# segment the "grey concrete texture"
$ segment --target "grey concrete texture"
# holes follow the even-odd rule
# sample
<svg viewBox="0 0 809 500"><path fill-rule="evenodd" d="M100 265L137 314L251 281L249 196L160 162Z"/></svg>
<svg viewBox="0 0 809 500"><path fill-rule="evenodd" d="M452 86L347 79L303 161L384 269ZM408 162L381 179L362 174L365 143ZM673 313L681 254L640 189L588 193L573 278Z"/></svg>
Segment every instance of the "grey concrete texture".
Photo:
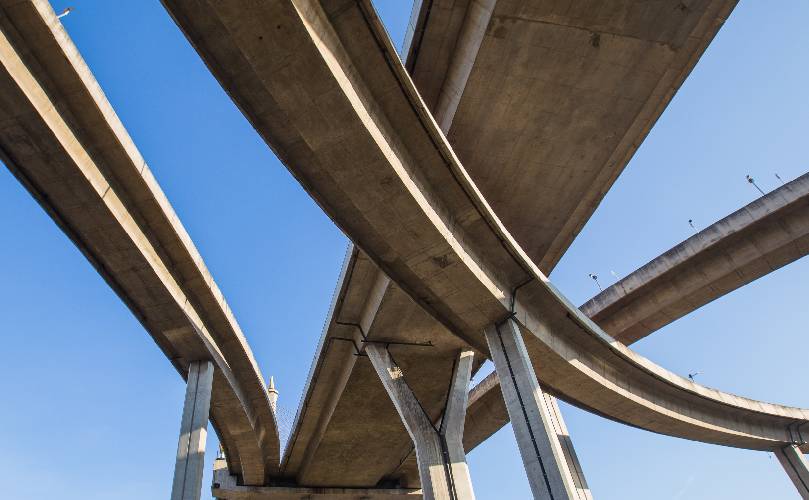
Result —
<svg viewBox="0 0 809 500"><path fill-rule="evenodd" d="M367 358L355 356L363 347L363 331L369 340L392 340L406 342L424 342L433 339L433 346L391 345L391 349L423 407L434 423L439 421L446 405L452 370L458 351L464 348L463 342L445 332L443 327L421 309L397 286L389 284L387 277L363 254L350 248L340 281L310 374L291 438L284 454L281 473L300 484L325 486L332 485L356 486L377 484L419 486L419 478L412 442ZM474 365L479 366L480 360L476 358Z"/></svg>
<svg viewBox="0 0 809 500"><path fill-rule="evenodd" d="M765 195L697 233L651 261L580 306L581 311L617 340L629 345L683 316L809 253L809 174L805 174ZM492 373L471 390L467 429L464 439L466 451L471 450L508 423L508 416L500 393L496 374Z"/></svg>
<svg viewBox="0 0 809 500"><path fill-rule="evenodd" d="M793 483L799 495L805 500L809 499L809 463L803 453L797 445L792 444L773 451L774 453L790 479Z"/></svg>
<svg viewBox="0 0 809 500"><path fill-rule="evenodd" d="M383 488L346 488L324 487L274 486L247 486L238 484L235 477L230 473L226 461L222 459L216 459L213 466L213 482L211 490L213 497L222 500L344 500L421 500L422 494L421 489Z"/></svg>
<svg viewBox="0 0 809 500"><path fill-rule="evenodd" d="M804 175L778 188L704 229L638 269L581 306L581 310L619 341L629 344L716 299L804 256L809 252L809 173Z"/></svg>
<svg viewBox="0 0 809 500"><path fill-rule="evenodd" d="M423 498L427 500L475 500L472 484L461 440L463 428L473 356L472 351L462 351L456 363L448 399L448 410L441 420L440 428L436 427L407 383L406 374L392 356L387 345L372 343L365 346L365 351L414 444Z"/></svg>
<svg viewBox="0 0 809 500"><path fill-rule="evenodd" d="M483 327L513 314L523 330L532 362L541 367L541 382L568 400L613 419L656 432L713 443L757 449L771 449L789 441L786 427L809 416L805 410L758 402L700 386L656 366L610 338L556 291L495 215L444 138L401 64L369 2L348 1L272 3L230 2L199 9L193 1L165 0L165 5L239 108L317 202L391 280L445 328L429 339L438 344L457 338L486 354L482 336ZM395 412L381 405L373 426L381 437L397 425ZM350 433L331 435L337 458L341 444L353 446ZM356 363L348 377L368 378L367 364ZM352 402L373 407L378 399L367 396ZM425 400L437 391L434 384L422 388ZM342 480L361 481L343 468ZM386 460L393 448L389 445L376 462ZM349 393L336 399L335 414ZM321 468L334 466L336 460L321 461Z"/></svg>
<svg viewBox="0 0 809 500"><path fill-rule="evenodd" d="M399 286L385 287L379 301L387 306L369 317L379 326L374 334L434 341L429 355L408 350L415 391L437 420L443 410L442 394L449 383L448 353L467 343L486 355L482 325L513 311L517 313L533 358L550 367L545 380L550 390L583 407L649 430L729 445L768 449L785 442L784 423L806 420L806 412L747 400L702 388L663 371L615 344L557 294L496 218L442 136L394 54L369 2L333 1L241 6L237 1L191 12L192 2L167 2L168 7L214 72L257 129L325 209ZM234 318L189 238L83 61L45 1L2 1L0 95L5 116L0 146L1 158L120 295L182 375L191 361L210 358L217 366L213 384L211 416L232 470L247 484L263 484L278 474L278 436L263 380ZM336 420L315 418L316 445L303 454L310 464L331 464L354 445L351 434L327 432L332 423L350 421L357 404L367 405L381 439L380 454L367 456L382 467L348 481L361 483L388 477L377 471L409 453L398 418L385 397L344 399L341 390L326 389L326 399ZM506 221L537 262L547 269L583 223L597 201L572 208L560 228L520 235L520 222ZM685 75L724 17L725 2L699 2L683 22L688 35L669 33L673 38L653 43L691 48L688 63L665 74ZM657 114L674 92L664 84L658 100L645 100L637 114L649 119L619 123L639 130L626 148L633 151ZM337 370L345 380L374 380L369 364L364 360L355 369ZM611 160L610 166L587 186L602 186L601 193L584 195L600 199L617 173ZM462 134L451 129L448 135L463 156ZM206 37L187 31L193 20L201 22ZM458 103L453 124L465 113L465 91ZM369 274L382 283L388 278L371 263ZM410 326L402 334L388 327L402 321ZM539 233L548 246L547 252L530 238ZM604 37L587 38L592 48L600 48ZM513 291L530 276L534 281L520 289L519 301ZM511 189L534 181L515 177ZM534 310L554 311L539 322ZM539 14L537 25L559 21ZM473 29L458 39L478 40ZM504 218L519 211L500 206ZM285 32L264 36L272 25ZM452 63L462 77L467 65ZM477 172L474 179L485 185L486 175ZM457 97L458 83L444 92ZM208 45L206 36L226 43ZM498 188L486 188L494 201ZM473 66L466 86L476 79ZM264 54L263 42L275 44ZM312 478L323 473L310 466ZM354 298L365 307L366 297Z"/></svg>
<svg viewBox="0 0 809 500"><path fill-rule="evenodd" d="M209 361L197 361L190 363L180 429L171 496L171 500L199 500L201 496L207 436L214 369L213 363Z"/></svg>
<svg viewBox="0 0 809 500"><path fill-rule="evenodd" d="M457 107L460 96L455 92L445 90L448 84L459 81L454 75L456 71L466 72L463 78L467 78L484 33L475 29L480 26L479 19L491 16L492 2L448 2L437 1L422 4L417 2L409 33L407 65L426 103L435 103L435 120L446 134L452 125L455 109L448 110L438 102L452 94L456 101L451 105ZM505 408L498 392L493 401L488 398L475 398L480 402L490 402L495 408L469 408L474 413L470 418L473 423L484 422L479 430L474 424L468 431L466 441L468 450L481 441L475 436L488 437L487 428L499 428L507 422ZM494 125L504 131L512 129L518 134L526 124L520 120L504 120ZM491 86L487 98L494 108L502 98L509 94ZM465 136L449 136L454 146L465 140L472 147L476 144L475 135ZM691 44L687 50L693 50L688 70L705 46ZM657 105L661 111L670 96L661 94L655 97L664 100ZM331 416L320 414L319 426L324 426ZM606 188L595 183L589 185L586 189L600 189L605 192ZM340 433L341 425L334 423L332 432ZM572 461L578 463L574 452L569 448ZM558 257L552 257L547 266L552 266ZM696 10L707 11L712 9L699 6ZM547 241L555 237L553 233L549 231ZM712 29L714 34L721 23L717 23ZM566 432L563 439L569 444L569 437ZM311 414L304 407L303 416ZM469 33L477 33L476 37L469 38ZM585 221L589 214L581 212ZM286 471L294 472L294 465ZM515 189L513 185L508 187L509 191ZM678 77L684 78L686 71ZM466 39L460 40L466 32ZM303 406L309 405L306 399ZM699 29L709 29L704 26Z"/></svg>
<svg viewBox="0 0 809 500"><path fill-rule="evenodd" d="M546 274L554 267L634 153L734 7L736 0L630 2L622 0L594 3L583 1L540 2L521 0L476 1L438 0L422 3L413 18L414 34L408 48L407 67L427 107L436 112L443 111L445 96L462 90L447 136L461 162L495 212L539 269ZM466 68L463 85L458 85L458 67ZM489 17L483 33L474 28Z"/></svg>
<svg viewBox="0 0 809 500"><path fill-rule="evenodd" d="M486 328L485 335L494 364L501 381L501 389L534 500L571 499L578 499L578 492L548 406L538 381L519 328L515 321L509 319L501 324L493 324Z"/></svg>
<svg viewBox="0 0 809 500"><path fill-rule="evenodd" d="M269 475L277 475L280 456L278 434L261 375L241 330L191 240L99 86L46 0L0 1L0 158L75 244L139 320L184 379L191 361L210 360L216 365L212 392L211 421L227 452L232 470L250 484L263 484Z"/></svg>

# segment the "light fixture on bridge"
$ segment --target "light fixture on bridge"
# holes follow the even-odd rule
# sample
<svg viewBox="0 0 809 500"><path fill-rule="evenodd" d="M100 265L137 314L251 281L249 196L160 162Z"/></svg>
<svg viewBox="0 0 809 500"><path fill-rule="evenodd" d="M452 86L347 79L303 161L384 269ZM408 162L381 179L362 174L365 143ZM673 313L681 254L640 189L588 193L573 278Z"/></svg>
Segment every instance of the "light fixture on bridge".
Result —
<svg viewBox="0 0 809 500"><path fill-rule="evenodd" d="M754 179L748 174L746 177L747 181L752 185L763 195L765 194L761 188L756 184Z"/></svg>
<svg viewBox="0 0 809 500"><path fill-rule="evenodd" d="M593 279L597 285L600 291L603 291L603 289L598 280L598 276L592 273L589 273L589 277Z"/></svg>

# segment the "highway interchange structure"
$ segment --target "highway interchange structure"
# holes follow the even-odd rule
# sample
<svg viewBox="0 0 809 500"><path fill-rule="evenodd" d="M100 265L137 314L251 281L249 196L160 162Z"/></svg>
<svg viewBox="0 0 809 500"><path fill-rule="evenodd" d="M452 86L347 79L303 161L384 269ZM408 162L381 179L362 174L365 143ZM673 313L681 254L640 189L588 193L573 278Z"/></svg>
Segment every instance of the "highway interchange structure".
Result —
<svg viewBox="0 0 809 500"><path fill-rule="evenodd" d="M511 421L535 498L591 498L554 396L610 419L658 433L715 444L775 452L801 495L809 498L809 475L803 455L809 410L755 401L701 386L657 366L625 347L677 318L807 253L809 176L798 178L716 223L639 269L577 309L546 278L597 206L733 8L735 2L606 2L598 9L583 1L558 3L481 0L416 2L405 60L402 64L369 0L228 1L162 0L167 10L243 114L301 184L352 241L289 442L282 455L271 395L233 315L176 215L47 1L2 1L0 40L2 120L0 154L4 163L67 234L132 311L188 384L171 498L199 498L208 416L225 451L215 464L213 492L217 498L474 498L464 454ZM489 358L497 371L468 393L469 378Z"/></svg>

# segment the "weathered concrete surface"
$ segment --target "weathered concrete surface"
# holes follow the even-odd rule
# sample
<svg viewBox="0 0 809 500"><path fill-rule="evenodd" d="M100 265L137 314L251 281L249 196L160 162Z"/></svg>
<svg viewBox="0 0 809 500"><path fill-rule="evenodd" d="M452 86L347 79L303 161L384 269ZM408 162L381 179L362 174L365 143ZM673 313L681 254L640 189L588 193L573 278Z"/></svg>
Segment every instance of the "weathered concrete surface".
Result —
<svg viewBox="0 0 809 500"><path fill-rule="evenodd" d="M758 199L696 234L648 263L582 305L580 310L617 340L629 345L673 321L724 295L808 254L809 250L809 174L805 174ZM471 450L509 422L496 375L492 373L471 391L467 425L464 440L467 451Z"/></svg>
<svg viewBox="0 0 809 500"><path fill-rule="evenodd" d="M543 273L549 273L578 233L634 153L736 4L736 0L659 1L639 2L612 0L594 3L582 0L551 1L499 0L434 0L421 2L411 21L414 35L408 49L407 67L427 107L436 112L444 110L447 95L458 95L447 136L462 164L506 227ZM475 29L481 18L490 17L484 32Z"/></svg>
<svg viewBox="0 0 809 500"><path fill-rule="evenodd" d="M581 310L619 341L630 344L692 311L809 253L809 174L805 174L760 198L696 234L648 263L581 306Z"/></svg>
<svg viewBox="0 0 809 500"><path fill-rule="evenodd" d="M313 488L289 486L249 486L239 485L229 471L225 460L217 459L214 463L212 494L216 499L237 500L406 500L419 500L423 497L420 489L384 488Z"/></svg>
<svg viewBox="0 0 809 500"><path fill-rule="evenodd" d="M207 433L214 369L213 364L209 361L196 361L190 363L180 429L171 496L171 500L200 500L206 447Z"/></svg>
<svg viewBox="0 0 809 500"><path fill-rule="evenodd" d="M424 409L407 382L405 373L390 353L389 346L377 343L365 344L365 351L396 409L414 445L424 500L471 500L475 498L462 444L462 437L474 352L463 350L457 358L447 399L447 409L442 418L440 427L436 426Z"/></svg>
<svg viewBox="0 0 809 500"><path fill-rule="evenodd" d="M809 463L798 446L794 445L789 445L780 449L774 450L774 453L798 492L802 499L809 499Z"/></svg>
<svg viewBox="0 0 809 500"><path fill-rule="evenodd" d="M553 430L562 447L566 465L573 481L577 500L594 500L586 479L559 406L557 398L543 391L543 396L544 402L548 409L551 419Z"/></svg>
<svg viewBox="0 0 809 500"><path fill-rule="evenodd" d="M541 382L565 398L609 417L656 432L713 443L757 449L771 449L788 442L787 426L808 419L808 411L753 401L700 386L660 368L611 339L555 290L506 230L455 157L398 60L369 2L349 1L270 3L230 2L199 9L196 3L183 0L163 1L205 61L260 134L337 224L414 300L458 338L480 350L483 328L512 314L523 330L531 360L541 368ZM443 343L445 334L431 339Z"/></svg>
<svg viewBox="0 0 809 500"><path fill-rule="evenodd" d="M502 324L493 324L486 328L485 334L493 362L501 383L501 389L529 483L534 499L579 499L578 492L544 394L540 387L518 325L509 318Z"/></svg>
<svg viewBox="0 0 809 500"><path fill-rule="evenodd" d="M275 422L260 373L236 321L201 258L141 156L47 1L0 1L0 157L123 300L185 379L190 361L209 360L215 364L210 418L227 452L232 470L248 484L263 484L267 476L278 472L279 443Z"/></svg>
<svg viewBox="0 0 809 500"><path fill-rule="evenodd" d="M424 409L437 424L444 410L456 354L465 345L420 308L382 273L362 252L350 247L314 361L282 465L282 476L306 486L371 486L379 484L417 487L420 483L412 442L395 409L367 358L355 356L357 349L362 350L362 331L372 340L388 339L409 342L434 341L431 347L396 345L390 347Z"/></svg>
<svg viewBox="0 0 809 500"><path fill-rule="evenodd" d="M532 23L515 23L509 34L509 43L491 43L486 46L490 63L487 67L475 66L478 52L486 37L492 38L487 31L495 5L499 11L497 22L507 22L509 16L521 8L514 2L434 0L427 2L416 2L407 37L407 66L427 106L432 110L439 128L446 134L457 151L470 151L470 156L477 156L478 130L466 134L455 132L453 121L473 68L481 74L500 72L504 67L519 62L511 56L522 42L520 30L538 30ZM657 25L648 29L649 39L671 36L671 26L677 25L682 32L692 29L688 44L676 48L678 54L663 61L650 61L646 49L636 50L632 56L640 61L628 67L612 68L616 71L646 71L650 65L657 64L655 72L669 64L666 74L658 74L657 91L643 96L656 76L645 73L644 84L631 89L637 102L629 103L624 99L611 99L610 95L628 95L629 91L621 80L601 81L599 94L584 101L590 111L594 105L600 107L585 123L594 130L604 121L607 132L623 138L622 148L632 141L639 144L647 130L666 105L674 90L664 88L670 84L677 88L722 22L711 24L707 21L718 12L728 10L733 2L700 3L687 16L680 12L672 17L658 19ZM323 377L309 379L330 388L307 388L285 463L284 472L303 481L315 480L298 467L301 450L307 448L309 458L328 426L328 434L343 435L348 432L358 440L357 431L349 430L352 421L331 422L332 409L321 412L317 396L310 400L309 395L329 391L333 398L342 398L353 362L349 361L341 365L345 370L342 378ZM542 82L557 82L546 86L555 88L554 94L536 93L523 96L523 103L534 107L555 106L558 98L577 99L582 90L565 84L574 72L578 72L577 63L603 65L621 50L622 42L592 50L585 41L586 52L569 52L566 59L560 51L554 59L536 68ZM574 232L584 223L634 150L634 146L625 152L624 164L598 165L595 157L588 159L589 163L578 161L568 167L570 178L585 179L600 168L599 180L565 186L567 200L592 200L575 211ZM540 268L549 271L572 239L571 235L561 235L564 217L554 215L557 205L549 206L553 199L533 197L532 202L550 204L543 208L544 221L555 220L533 236L537 246L554 246L555 250L542 255ZM472 83L481 87L471 91L475 95L485 95L485 102L493 109L513 108L512 82L524 89L526 78L504 80L501 87L489 85L486 78L480 78ZM535 128L538 123L530 113L519 113L512 116L487 115L485 126L498 130L503 135L521 136L523 130ZM517 182L504 186L488 182L493 175L497 178L501 162L494 166L478 162L480 172L469 172L477 183L485 182L489 190L506 189L495 196L508 202L512 192L522 189L534 190L535 185ZM554 133L560 133L562 141L577 135L576 127L583 124L570 119L554 121ZM522 167L535 169L534 177L558 176L559 168L545 161L528 164L523 162ZM399 480L414 476L415 460L411 453L396 470ZM368 394L374 381L353 380L348 389L351 393ZM323 461L308 460L302 469L329 469L337 476L337 471ZM635 104L645 110L631 120L626 115L619 121L613 119ZM525 154L539 157L544 145L524 141ZM605 158L614 138L600 144L587 144L591 152L603 147L600 157ZM643 13L636 10L624 20L626 26L638 23L638 16L652 16L651 12ZM390 443L404 440L404 434L387 432L384 439ZM603 29L602 21L578 19L577 23L593 22L592 30ZM474 99L464 99L464 113L478 105ZM359 282L354 278L338 284L339 290ZM576 2L572 2L568 20L577 16ZM434 391L444 393L446 387L433 381ZM317 427L315 440L308 441L309 429ZM338 301L332 315L343 318ZM543 29L556 31L564 29L551 23ZM340 478L353 477L354 471L341 471ZM614 2L603 11L625 8ZM502 399L494 403L506 415ZM382 465L377 462L362 470L369 471ZM650 9L665 9L665 3L658 3ZM483 419L475 406L473 419ZM490 421L500 422L496 410ZM416 303L405 303L403 307L414 308ZM327 408L332 408L338 399L332 399ZM528 222L533 224L537 218L529 215ZM576 31L576 27L567 26L568 32ZM345 317L356 316L349 309ZM347 399L356 401L358 397L347 395ZM414 313L399 311L405 317ZM636 49L643 43L635 40ZM497 168L494 174L486 169ZM701 21L691 24L701 16Z"/></svg>

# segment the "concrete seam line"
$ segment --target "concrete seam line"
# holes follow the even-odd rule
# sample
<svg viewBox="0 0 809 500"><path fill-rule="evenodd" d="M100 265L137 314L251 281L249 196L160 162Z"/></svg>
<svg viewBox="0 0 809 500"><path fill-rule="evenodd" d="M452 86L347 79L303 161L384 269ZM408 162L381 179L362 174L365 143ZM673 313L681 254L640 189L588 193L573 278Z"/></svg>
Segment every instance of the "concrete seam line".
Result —
<svg viewBox="0 0 809 500"><path fill-rule="evenodd" d="M525 422L528 428L534 450L541 468L545 484L551 499L554 500L554 496L550 484L546 469L541 455L539 451L535 436L528 417L522 395L517 384L513 369L498 325L494 325L497 333L506 362L510 377L514 386ZM519 329L516 333L519 334Z"/></svg>

